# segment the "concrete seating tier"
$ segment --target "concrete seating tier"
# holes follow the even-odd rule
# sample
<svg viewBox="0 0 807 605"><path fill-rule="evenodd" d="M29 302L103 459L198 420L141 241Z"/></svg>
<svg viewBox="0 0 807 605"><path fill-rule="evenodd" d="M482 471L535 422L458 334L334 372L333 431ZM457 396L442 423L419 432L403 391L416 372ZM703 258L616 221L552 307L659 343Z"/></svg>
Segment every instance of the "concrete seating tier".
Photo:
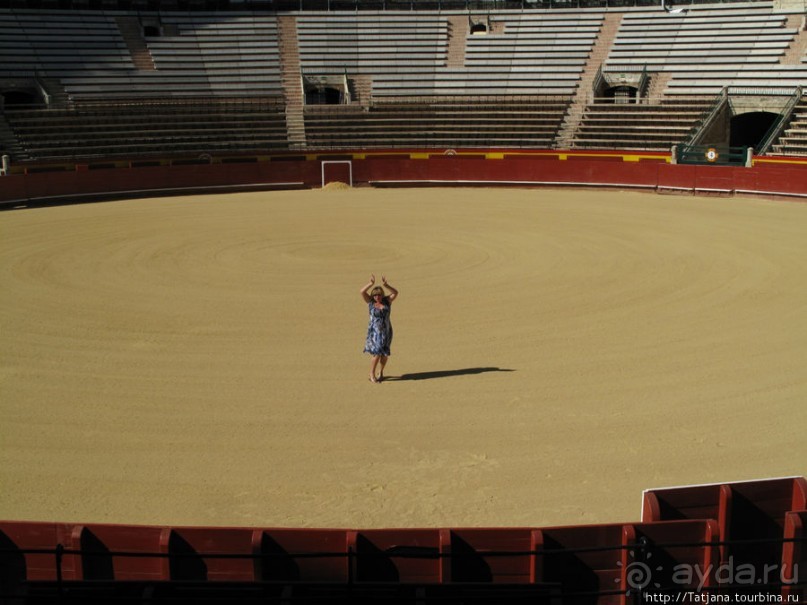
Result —
<svg viewBox="0 0 807 605"><path fill-rule="evenodd" d="M99 12L83 13L64 11L32 11L0 9L0 77L31 77L35 71L44 77L58 77L62 69L69 68L76 70L103 69L112 71L134 69L128 49L119 31L114 18Z"/></svg>
<svg viewBox="0 0 807 605"><path fill-rule="evenodd" d="M134 18L136 13L114 13L63 11L16 11L0 10L0 77L17 78L37 76L59 80L66 93L73 99L107 98L201 96L269 96L282 94L276 17L236 13L159 13L159 19L166 29L179 32L175 35L147 38L148 50L156 70L136 69L126 41L118 26L117 17Z"/></svg>
<svg viewBox="0 0 807 605"><path fill-rule="evenodd" d="M226 103L216 102L143 103L115 104L106 103L88 104L73 109L47 109L5 110L7 121L29 157L35 159L82 158L127 156L142 154L198 153L225 151L240 151L288 148L284 106L275 99L247 102L235 100Z"/></svg>
<svg viewBox="0 0 807 605"><path fill-rule="evenodd" d="M573 95L579 81L579 73L575 70L571 72L566 70L541 72L540 78L536 77L536 70L532 68L514 67L509 70L491 68L484 70L443 70L438 73L424 74L406 74L377 76L373 81L372 92L373 97L389 96L482 95Z"/></svg>
<svg viewBox="0 0 807 605"><path fill-rule="evenodd" d="M413 67L424 67L434 69L445 64L448 45L448 20L440 15L403 15L394 13L372 14L352 14L348 15L336 13L332 15L301 15L297 17L297 34L301 69L305 73L327 74L334 73L370 74L407 71Z"/></svg>
<svg viewBox="0 0 807 605"><path fill-rule="evenodd" d="M520 79L532 79L535 87L522 94L534 94L537 88L548 87L554 89L545 94L572 94L578 83L604 19L602 13L555 14L549 13L511 14L490 16L495 27L503 27L502 33L493 33L483 36L468 35L466 39L465 64L469 74L482 76L493 69L499 72L499 85L511 89L517 89L521 86ZM467 87L472 95L473 87ZM552 74L563 74L560 78ZM561 78L566 83L558 83Z"/></svg>
<svg viewBox="0 0 807 605"><path fill-rule="evenodd" d="M463 65L447 65L450 40L447 18L438 14L335 14L324 16L301 15L296 18L301 68L304 74L319 75L335 74L372 75L372 97L396 96L471 95L564 95L573 94L603 21L603 13L520 14L492 15L491 19L500 32L482 36L466 35Z"/></svg>
<svg viewBox="0 0 807 605"><path fill-rule="evenodd" d="M576 148L607 149L619 148L632 149L669 149L671 145L685 141L692 129L714 100L710 98L700 98L672 104L619 104L595 103L587 106L581 122L576 131L572 146Z"/></svg>
<svg viewBox="0 0 807 605"><path fill-rule="evenodd" d="M203 95L206 89L211 94L266 95L282 94L277 26L275 16L213 13L161 13L160 20L165 29L177 30L176 34L145 38L158 73L177 80L184 88L176 90L176 94L189 94L198 91ZM138 82L141 93L149 86L149 82Z"/></svg>
<svg viewBox="0 0 807 605"><path fill-rule="evenodd" d="M437 101L416 103L396 102L377 104L368 109L347 106L330 108L320 107L306 108L305 121L308 148L391 147L552 147L569 104L569 98L528 102L509 102L501 100L487 104Z"/></svg>
<svg viewBox="0 0 807 605"><path fill-rule="evenodd" d="M797 86L807 87L807 65L785 65L767 66L763 69L749 66L730 69L714 69L709 64L698 67L691 67L686 70L674 72L665 89L665 95L717 95L725 86L752 89L793 89Z"/></svg>
<svg viewBox="0 0 807 605"><path fill-rule="evenodd" d="M639 11L625 14L606 61L608 69L615 69L619 66L645 65L649 71L671 71L692 70L694 66L708 66L714 70L734 71L743 66L751 64L765 64L765 69L769 65L778 63L798 32L797 28L787 28L787 15L773 12L772 3L761 2L752 6L724 5L718 9L693 6L678 14L657 11L649 12Z"/></svg>
<svg viewBox="0 0 807 605"><path fill-rule="evenodd" d="M279 61L277 28L276 19L271 17L230 17L218 15L212 15L206 18L190 15L176 15L168 14L162 16L161 20L164 26L173 26L179 30L179 34L156 37L147 37L147 43L157 68L168 67L176 67L177 62L182 68L192 68L196 63L208 69L217 67L224 68L235 58L243 62L259 60L277 66Z"/></svg>

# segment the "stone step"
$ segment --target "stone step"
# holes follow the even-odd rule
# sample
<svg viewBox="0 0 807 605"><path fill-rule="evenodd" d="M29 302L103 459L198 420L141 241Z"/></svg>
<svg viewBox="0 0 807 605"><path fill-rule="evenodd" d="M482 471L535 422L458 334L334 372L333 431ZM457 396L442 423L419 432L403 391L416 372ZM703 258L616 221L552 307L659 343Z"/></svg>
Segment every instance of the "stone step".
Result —
<svg viewBox="0 0 807 605"><path fill-rule="evenodd" d="M118 16L115 18L119 30L129 51L133 63L138 70L147 71L155 71L156 67L142 34L142 27L138 18L131 16Z"/></svg>
<svg viewBox="0 0 807 605"><path fill-rule="evenodd" d="M296 20L295 16L282 15L277 17L278 46L281 54L281 81L286 102L286 120L289 145L290 149L306 149L306 137L304 117L304 98L300 78L301 72Z"/></svg>

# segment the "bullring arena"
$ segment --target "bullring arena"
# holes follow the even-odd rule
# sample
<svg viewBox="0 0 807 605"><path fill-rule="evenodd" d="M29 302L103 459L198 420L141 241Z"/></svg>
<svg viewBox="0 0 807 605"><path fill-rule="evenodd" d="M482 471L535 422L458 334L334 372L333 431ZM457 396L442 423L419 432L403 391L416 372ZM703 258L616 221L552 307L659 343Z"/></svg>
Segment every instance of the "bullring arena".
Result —
<svg viewBox="0 0 807 605"><path fill-rule="evenodd" d="M149 524L333 527L510 526L595 523L634 518L643 488L803 474L807 347L802 317L807 290L803 252L807 205L792 202L668 196L623 191L589 192L552 189L379 189L364 188L197 196L43 208L2 214L4 421L5 490L0 516ZM368 318L358 290L372 272L401 289L392 314L395 333L388 381L376 386L367 382L368 358L361 353Z"/></svg>
<svg viewBox="0 0 807 605"><path fill-rule="evenodd" d="M803 602L807 583L807 372L805 233L807 229L807 103L807 35L803 7L777 1L655 6L641 0L475 6L460 0L417 5L289 3L187 2L0 1L0 333L0 605L84 603L509 603L639 605L648 602ZM360 289L371 274L395 286L392 353L382 384L368 382L369 356L362 353L369 317Z"/></svg>

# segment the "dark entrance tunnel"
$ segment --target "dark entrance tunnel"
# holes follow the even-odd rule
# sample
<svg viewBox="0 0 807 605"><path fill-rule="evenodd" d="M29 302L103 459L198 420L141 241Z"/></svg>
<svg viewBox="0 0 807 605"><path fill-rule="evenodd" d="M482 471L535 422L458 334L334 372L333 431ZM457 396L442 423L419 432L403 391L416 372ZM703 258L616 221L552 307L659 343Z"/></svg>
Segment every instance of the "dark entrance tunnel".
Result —
<svg viewBox="0 0 807 605"><path fill-rule="evenodd" d="M758 149L764 137L774 122L779 118L779 114L768 112L752 112L738 115L731 118L730 125L730 146L735 147L744 147L748 146Z"/></svg>
<svg viewBox="0 0 807 605"><path fill-rule="evenodd" d="M10 90L2 92L3 102L7 105L19 106L24 105L33 105L37 103L37 98L34 92L18 90Z"/></svg>

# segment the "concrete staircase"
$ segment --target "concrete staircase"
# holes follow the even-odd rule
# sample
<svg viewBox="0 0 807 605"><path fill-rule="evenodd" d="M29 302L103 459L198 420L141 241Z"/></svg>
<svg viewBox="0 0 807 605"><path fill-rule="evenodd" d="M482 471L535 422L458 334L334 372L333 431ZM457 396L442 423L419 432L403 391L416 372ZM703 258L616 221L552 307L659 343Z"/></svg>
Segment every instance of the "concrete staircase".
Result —
<svg viewBox="0 0 807 605"><path fill-rule="evenodd" d="M460 69L464 67L465 57L466 39L469 32L469 23L467 15L452 15L448 17L449 41L446 60L446 67L454 69Z"/></svg>
<svg viewBox="0 0 807 605"><path fill-rule="evenodd" d="M798 28L798 32L794 39L781 59L779 63L786 64L801 64L807 48L807 31L805 31L805 15L791 15L788 16L786 27L791 28Z"/></svg>
<svg viewBox="0 0 807 605"><path fill-rule="evenodd" d="M778 139L772 146L770 152L776 154L796 156L807 156L807 103L803 99L795 108L789 124L780 135Z"/></svg>
<svg viewBox="0 0 807 605"><path fill-rule="evenodd" d="M372 77L366 74L362 75L357 74L350 77L352 84L351 88L352 100L351 98L352 104L359 104L365 108L369 108L372 91Z"/></svg>
<svg viewBox="0 0 807 605"><path fill-rule="evenodd" d="M592 94L592 88L600 66L604 64L617 33L622 16L617 13L607 13L597 39L586 64L578 86L577 91L559 131L556 143L556 148L568 149L572 147L575 133L582 120L583 114Z"/></svg>
<svg viewBox="0 0 807 605"><path fill-rule="evenodd" d="M147 45L143 37L141 23L137 17L129 16L117 16L116 21L119 30L126 44L136 69L143 71L155 71L156 67Z"/></svg>
<svg viewBox="0 0 807 605"><path fill-rule="evenodd" d="M55 78L48 78L38 77L37 81L44 91L48 96L48 106L52 108L63 108L70 106L70 97L59 80Z"/></svg>
<svg viewBox="0 0 807 605"><path fill-rule="evenodd" d="M659 104L662 100L668 83L672 78L672 74L668 72L655 72L650 77L650 83L647 89L646 97L649 104Z"/></svg>
<svg viewBox="0 0 807 605"><path fill-rule="evenodd" d="M303 89L301 79L301 71L296 23L296 17L288 15L277 16L279 49L281 57L281 80L285 96L286 118L289 146L293 150L301 150L306 148L306 135L305 130Z"/></svg>

